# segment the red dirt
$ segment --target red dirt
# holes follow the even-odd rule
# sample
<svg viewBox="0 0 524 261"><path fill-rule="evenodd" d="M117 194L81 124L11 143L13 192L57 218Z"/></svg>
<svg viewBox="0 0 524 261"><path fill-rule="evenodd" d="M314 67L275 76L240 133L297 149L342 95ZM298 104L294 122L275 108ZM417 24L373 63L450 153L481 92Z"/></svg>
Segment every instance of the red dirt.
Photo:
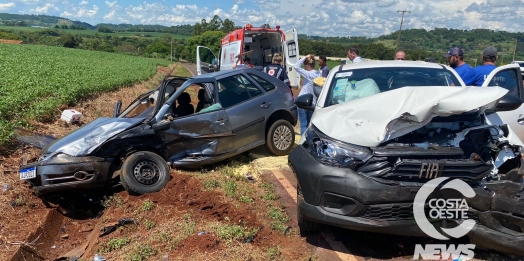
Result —
<svg viewBox="0 0 524 261"><path fill-rule="evenodd" d="M198 234L189 237L183 240L181 250L186 251L196 251L207 252L212 250L216 250L220 248L220 241L217 235L213 232L207 232L199 236Z"/></svg>
<svg viewBox="0 0 524 261"><path fill-rule="evenodd" d="M135 199L140 201L148 199L162 206L173 206L179 211L193 209L202 216L222 221L227 217L232 223L258 227L260 224L256 223L253 209L248 206L242 206L236 209L231 203L225 202L221 193L214 191L201 191L202 186L198 180L187 175L177 175L172 172L173 178L161 192L153 194L140 196Z"/></svg>

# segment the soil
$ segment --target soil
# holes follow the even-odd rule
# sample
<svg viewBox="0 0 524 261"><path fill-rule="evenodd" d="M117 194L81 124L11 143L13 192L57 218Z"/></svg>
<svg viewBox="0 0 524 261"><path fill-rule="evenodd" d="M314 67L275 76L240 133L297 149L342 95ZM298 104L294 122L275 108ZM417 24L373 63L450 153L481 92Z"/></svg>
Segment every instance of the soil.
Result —
<svg viewBox="0 0 524 261"><path fill-rule="evenodd" d="M7 148L0 148L0 183L6 184L8 189L0 194L0 256L0 260L66 260L72 256L82 256L82 260L91 260L97 252L109 260L127 260L130 253L139 253L150 260L216 260L233 259L266 260L275 258L279 260L304 260L311 256L311 252L305 241L296 232L282 233L271 229L271 220L267 214L266 203L257 198L254 203L238 203L217 190L204 190L197 173L171 170L172 179L164 189L157 193L131 197L119 184L109 188L83 192L68 192L50 195L40 198L34 195L28 183L18 179L18 168L24 160L35 160L39 154L39 149L16 142ZM82 123L74 125L65 123L58 120L46 123L32 122L34 132L59 138L100 116L111 117L113 112L112 104L121 99L123 104L128 104L139 94L155 86L162 76L172 72L174 68L159 67L157 75L148 81L99 96L92 96L78 103L75 109L83 114ZM235 225L259 230L252 238L228 240L219 238L217 228L224 225ZM109 246L111 240L126 238L131 241L119 250L104 252L104 248ZM112 233L100 237L101 228L116 227ZM145 211L144 205L151 201L154 209ZM111 196L115 200L107 208L103 206ZM148 252L140 244L151 246L155 251ZM276 254L264 254L273 248L279 248ZM134 222L119 226L123 218ZM253 186L254 194L263 193L257 186ZM60 118L58 110L55 118ZM149 227L145 224L154 224Z"/></svg>

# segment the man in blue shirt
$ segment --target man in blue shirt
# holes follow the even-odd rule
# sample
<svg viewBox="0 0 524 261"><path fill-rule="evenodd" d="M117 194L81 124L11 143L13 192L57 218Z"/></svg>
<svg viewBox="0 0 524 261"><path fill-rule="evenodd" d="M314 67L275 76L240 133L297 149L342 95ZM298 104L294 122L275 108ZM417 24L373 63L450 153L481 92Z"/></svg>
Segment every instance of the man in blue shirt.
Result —
<svg viewBox="0 0 524 261"><path fill-rule="evenodd" d="M454 47L449 50L447 54L443 55L444 57L448 59L449 64L459 75L463 80L465 75L473 69L472 67L463 60L463 52L460 48L456 47Z"/></svg>
<svg viewBox="0 0 524 261"><path fill-rule="evenodd" d="M474 68L468 73L462 77L466 85L471 86L471 85L476 86L482 86L482 85L489 74L497 67L495 64L497 57L497 48L490 46L483 50L482 59L483 65L480 65Z"/></svg>

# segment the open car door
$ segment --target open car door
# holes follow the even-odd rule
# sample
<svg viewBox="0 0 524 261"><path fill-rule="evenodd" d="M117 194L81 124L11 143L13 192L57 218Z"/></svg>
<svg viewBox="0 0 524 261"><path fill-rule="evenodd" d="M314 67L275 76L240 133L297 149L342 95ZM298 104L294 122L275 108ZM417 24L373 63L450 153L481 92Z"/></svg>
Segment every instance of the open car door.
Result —
<svg viewBox="0 0 524 261"><path fill-rule="evenodd" d="M210 48L203 46L197 46L196 54L197 70L197 74L199 75L208 73L213 72L218 70L218 60L216 56Z"/></svg>
<svg viewBox="0 0 524 261"><path fill-rule="evenodd" d="M508 90L508 93L501 99L520 99L520 102L524 101L524 92L523 81L520 68L517 64L512 64L503 66L497 68L490 73L485 80L482 87L486 87L497 86L502 87ZM487 116L492 125L500 125L507 124L516 135L520 141L524 141L524 105L521 105L518 109L510 111L500 111Z"/></svg>
<svg viewBox="0 0 524 261"><path fill-rule="evenodd" d="M290 81L291 87L299 87L300 81L300 76L292 66L299 60L299 54L298 35L297 31L294 27L293 29L285 32L285 41L284 45L286 65L288 77Z"/></svg>

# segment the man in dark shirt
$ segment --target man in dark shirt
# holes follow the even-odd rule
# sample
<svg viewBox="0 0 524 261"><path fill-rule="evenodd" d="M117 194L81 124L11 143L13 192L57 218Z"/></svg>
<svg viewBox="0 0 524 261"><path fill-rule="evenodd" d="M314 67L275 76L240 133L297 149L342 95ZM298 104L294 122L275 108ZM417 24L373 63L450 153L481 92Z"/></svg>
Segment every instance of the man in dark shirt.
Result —
<svg viewBox="0 0 524 261"><path fill-rule="evenodd" d="M322 77L327 77L329 73L329 68L326 63L327 61L326 56L324 55L320 55L319 58L319 70Z"/></svg>
<svg viewBox="0 0 524 261"><path fill-rule="evenodd" d="M287 75L286 70L281 66L282 58L279 54L275 54L272 60L272 64L265 66L263 70L266 73L282 81L290 88L291 88L289 79Z"/></svg>

